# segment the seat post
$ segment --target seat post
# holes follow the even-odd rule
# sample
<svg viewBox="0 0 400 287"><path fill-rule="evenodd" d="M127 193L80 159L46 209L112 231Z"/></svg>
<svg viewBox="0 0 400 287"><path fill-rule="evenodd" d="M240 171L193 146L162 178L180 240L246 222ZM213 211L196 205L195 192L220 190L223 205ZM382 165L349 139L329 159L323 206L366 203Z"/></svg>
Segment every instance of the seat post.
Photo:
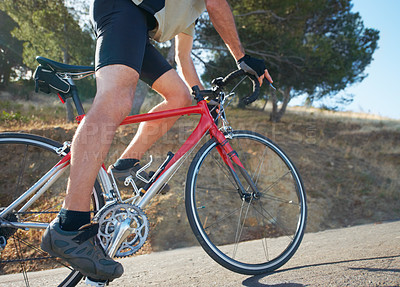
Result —
<svg viewBox="0 0 400 287"><path fill-rule="evenodd" d="M84 115L85 113L83 106L79 97L78 91L76 86L74 82L70 77L68 80L69 84L70 82L71 88L71 93L73 101L77 111L78 115Z"/></svg>

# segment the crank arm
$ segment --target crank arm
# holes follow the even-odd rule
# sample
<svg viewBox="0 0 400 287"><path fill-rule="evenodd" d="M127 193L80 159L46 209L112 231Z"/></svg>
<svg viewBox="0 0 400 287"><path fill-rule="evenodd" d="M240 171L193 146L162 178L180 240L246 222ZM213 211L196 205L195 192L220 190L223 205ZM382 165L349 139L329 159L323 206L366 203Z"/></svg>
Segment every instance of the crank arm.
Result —
<svg viewBox="0 0 400 287"><path fill-rule="evenodd" d="M118 223L114 232L114 235L110 244L107 250L108 255L112 258L114 257L121 243L131 234L132 234L132 230L133 228L131 227L132 219L128 218L127 218L121 222Z"/></svg>

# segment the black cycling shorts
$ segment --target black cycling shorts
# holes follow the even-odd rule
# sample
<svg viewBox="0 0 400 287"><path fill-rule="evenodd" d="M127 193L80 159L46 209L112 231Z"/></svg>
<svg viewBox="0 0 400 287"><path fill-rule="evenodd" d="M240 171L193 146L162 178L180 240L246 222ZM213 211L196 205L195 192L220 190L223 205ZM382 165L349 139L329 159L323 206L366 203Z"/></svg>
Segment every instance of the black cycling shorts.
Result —
<svg viewBox="0 0 400 287"><path fill-rule="evenodd" d="M130 0L94 0L91 7L91 18L97 41L95 59L95 65L96 71L105 66L115 64L120 64L128 66L134 69L140 74L140 78L151 86L163 74L172 68L156 48L150 43L149 38L148 31L155 27L156 21L152 15L136 5Z"/></svg>

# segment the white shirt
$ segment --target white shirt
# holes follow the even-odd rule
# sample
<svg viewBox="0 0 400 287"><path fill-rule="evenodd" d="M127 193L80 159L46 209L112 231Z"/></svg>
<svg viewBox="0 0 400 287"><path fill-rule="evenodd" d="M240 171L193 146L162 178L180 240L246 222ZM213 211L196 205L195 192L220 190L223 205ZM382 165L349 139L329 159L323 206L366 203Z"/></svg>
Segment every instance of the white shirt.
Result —
<svg viewBox="0 0 400 287"><path fill-rule="evenodd" d="M157 27L153 30L149 32L150 37L159 42L164 42L169 40L181 32L194 36L194 25L196 20L206 9L204 0L132 0L133 3L144 9L153 15L157 21Z"/></svg>

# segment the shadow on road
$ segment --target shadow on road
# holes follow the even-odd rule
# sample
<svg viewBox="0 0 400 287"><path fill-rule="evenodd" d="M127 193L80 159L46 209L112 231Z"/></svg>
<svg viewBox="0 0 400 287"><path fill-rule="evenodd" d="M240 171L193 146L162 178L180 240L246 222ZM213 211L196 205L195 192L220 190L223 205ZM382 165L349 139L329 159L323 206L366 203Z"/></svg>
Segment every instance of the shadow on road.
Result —
<svg viewBox="0 0 400 287"><path fill-rule="evenodd" d="M285 283L269 285L263 284L259 282L254 282L244 286L259 287L302 287L306 286L306 285L294 283Z"/></svg>
<svg viewBox="0 0 400 287"><path fill-rule="evenodd" d="M376 260L389 259L396 258L400 258L400 255L394 255L392 256L376 257L370 258L354 259L338 261L313 264L306 265L289 268L285 269L281 269L271 273L253 276L244 280L243 282L243 286L256 287L303 287L306 285L294 283L286 283L269 285L260 282L260 280L273 274L308 268L322 266L326 266L354 262L358 262ZM360 270L364 270L372 272L400 272L400 269L392 269L394 268L389 269L373 268L360 268L352 267L349 269Z"/></svg>

